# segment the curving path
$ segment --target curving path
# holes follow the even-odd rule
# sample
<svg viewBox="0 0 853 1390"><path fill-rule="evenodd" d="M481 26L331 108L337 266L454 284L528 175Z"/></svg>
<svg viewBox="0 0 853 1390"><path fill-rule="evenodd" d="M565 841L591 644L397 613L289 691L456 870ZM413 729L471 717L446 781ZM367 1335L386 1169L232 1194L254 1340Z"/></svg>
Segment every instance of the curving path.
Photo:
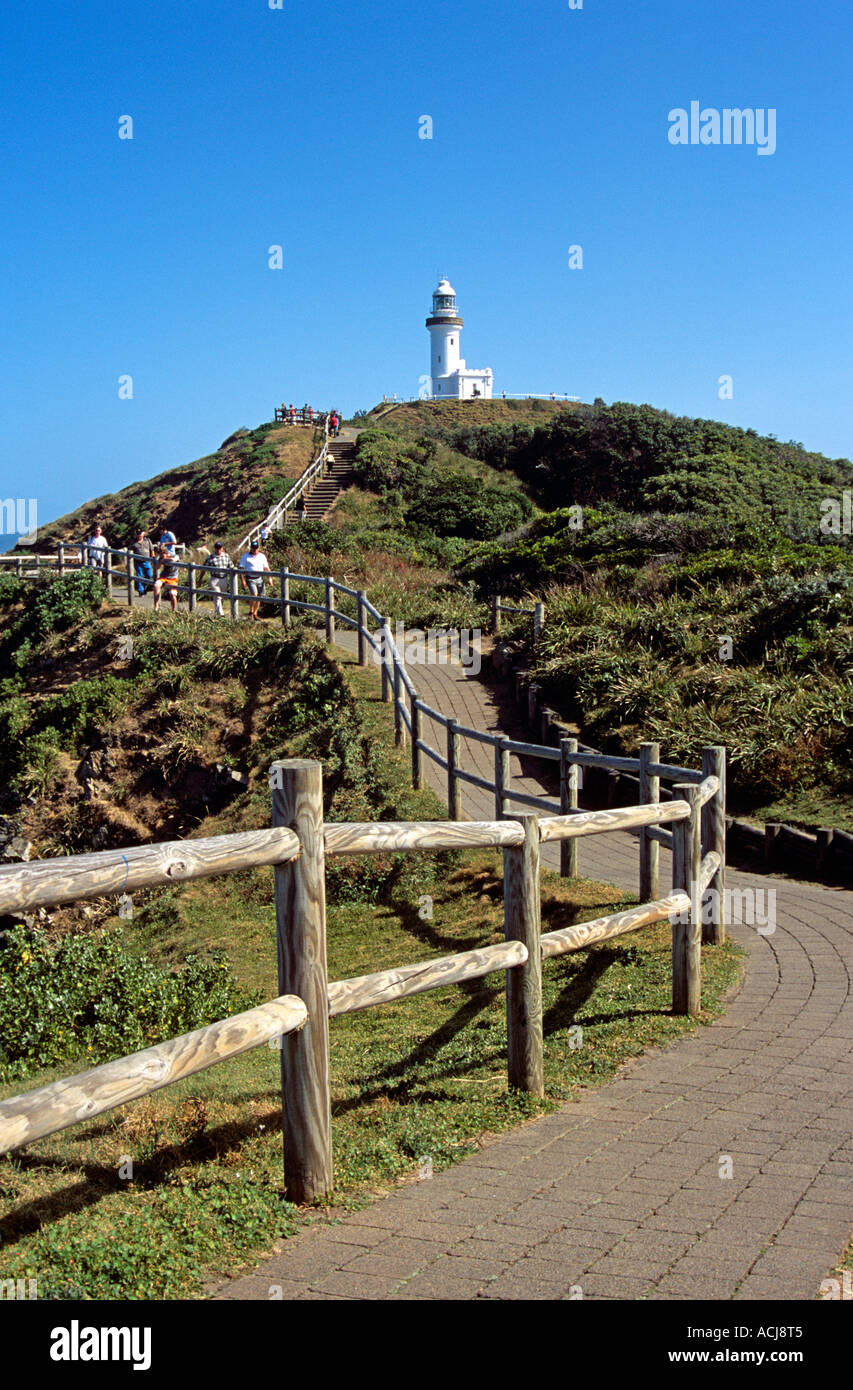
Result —
<svg viewBox="0 0 853 1390"><path fill-rule="evenodd" d="M850 972L853 940L853 891L728 871L728 886L776 890L776 931L763 937L751 926L732 926L731 933L750 953L745 983L724 1017L692 1036L631 1063L614 1082L491 1143L477 1155L426 1182L399 1189L368 1209L289 1240L254 1272L212 1291L214 1298L269 1299L272 1285L286 1299L812 1299L846 1247L853 1227L853 1009ZM436 708L478 729L520 733L512 712L489 688L452 666L410 667L420 695ZM580 872L636 892L638 851L635 838L619 833L580 841ZM490 794L466 784L462 808L470 819L493 819ZM463 767L492 777L491 748L466 740ZM443 771L426 759L429 782L444 796ZM521 789L543 794L532 764ZM669 853L661 846L661 883L669 882ZM557 846L546 845L542 855L556 867ZM731 1160L731 1177L719 1176L726 1156ZM352 651L348 633L338 641Z"/></svg>

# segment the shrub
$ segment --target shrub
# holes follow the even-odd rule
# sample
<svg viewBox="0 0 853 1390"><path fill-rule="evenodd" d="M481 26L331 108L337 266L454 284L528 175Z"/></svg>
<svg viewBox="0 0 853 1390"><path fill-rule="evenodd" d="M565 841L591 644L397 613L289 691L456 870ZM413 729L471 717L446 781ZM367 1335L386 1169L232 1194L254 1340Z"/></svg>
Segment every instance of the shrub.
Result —
<svg viewBox="0 0 853 1390"><path fill-rule="evenodd" d="M55 947L41 930L18 925L0 934L0 1078L4 1083L82 1056L92 1063L142 1049L249 1007L256 1001L238 989L222 952L212 952L208 961L190 955L181 969L171 972L158 968L146 956L134 957L125 952L121 929L67 936Z"/></svg>

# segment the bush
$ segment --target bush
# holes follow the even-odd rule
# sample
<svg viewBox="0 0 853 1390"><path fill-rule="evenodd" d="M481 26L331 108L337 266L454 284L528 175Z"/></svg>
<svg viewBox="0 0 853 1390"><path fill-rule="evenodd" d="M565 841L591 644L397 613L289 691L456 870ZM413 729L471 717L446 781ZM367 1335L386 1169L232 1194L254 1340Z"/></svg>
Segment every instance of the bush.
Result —
<svg viewBox="0 0 853 1390"><path fill-rule="evenodd" d="M18 926L0 933L0 1081L11 1081L82 1056L91 1064L138 1050L212 1022L258 1002L238 989L221 952L212 952L209 961L190 955L178 972L163 971L144 956L136 958L126 953L121 929L67 936L54 947L42 930Z"/></svg>

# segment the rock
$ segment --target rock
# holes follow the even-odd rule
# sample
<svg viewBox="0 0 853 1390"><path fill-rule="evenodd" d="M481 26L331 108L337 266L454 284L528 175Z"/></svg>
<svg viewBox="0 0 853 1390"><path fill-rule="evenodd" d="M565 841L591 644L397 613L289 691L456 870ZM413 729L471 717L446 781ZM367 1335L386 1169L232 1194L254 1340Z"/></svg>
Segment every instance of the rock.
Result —
<svg viewBox="0 0 853 1390"><path fill-rule="evenodd" d="M221 784L225 786L232 786L247 789L249 784L247 773L238 770L222 764L216 764L216 770Z"/></svg>
<svg viewBox="0 0 853 1390"><path fill-rule="evenodd" d="M22 831L22 826L20 820L16 817L10 815L6 816L0 816L0 844L6 844L17 836L21 835Z"/></svg>
<svg viewBox="0 0 853 1390"><path fill-rule="evenodd" d="M2 856L5 861L28 862L34 850L33 844L21 836L17 835L5 845Z"/></svg>

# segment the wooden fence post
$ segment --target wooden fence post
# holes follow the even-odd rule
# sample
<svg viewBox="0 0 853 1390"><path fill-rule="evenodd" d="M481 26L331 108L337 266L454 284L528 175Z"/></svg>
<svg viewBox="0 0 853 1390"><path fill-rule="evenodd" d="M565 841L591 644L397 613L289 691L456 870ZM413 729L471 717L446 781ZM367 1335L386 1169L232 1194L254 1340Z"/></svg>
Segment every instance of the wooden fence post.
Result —
<svg viewBox="0 0 853 1390"><path fill-rule="evenodd" d="M333 576L330 576L325 579L325 639L327 644L333 643L335 635L335 620L333 615L334 601Z"/></svg>
<svg viewBox="0 0 853 1390"><path fill-rule="evenodd" d="M492 633L497 636L501 631L501 596L496 594L492 596Z"/></svg>
<svg viewBox="0 0 853 1390"><path fill-rule="evenodd" d="M133 606L133 598L134 586L133 581L134 577L133 572L133 563L132 554L129 549L126 553L127 602L129 606Z"/></svg>
<svg viewBox="0 0 853 1390"><path fill-rule="evenodd" d="M404 747L406 739L406 730L402 712L405 695L401 676L399 659L396 655L392 658L393 666L393 688L394 710L395 746Z"/></svg>
<svg viewBox="0 0 853 1390"><path fill-rule="evenodd" d="M659 896L659 843L647 836L647 827L641 827L639 839L639 903L658 900ZM660 799L660 778L649 773L649 764L660 762L660 746L658 742L642 742L639 751L639 804L658 804Z"/></svg>
<svg viewBox="0 0 853 1390"><path fill-rule="evenodd" d="M560 738L560 815L566 815L578 809L578 766L570 760L570 755L578 752L578 739L569 737ZM560 872L562 877L575 878L578 874L578 840L573 838L560 841Z"/></svg>
<svg viewBox="0 0 853 1390"><path fill-rule="evenodd" d="M525 835L524 845L503 849L505 939L522 941L529 951L527 963L506 970L508 1077L509 1086L539 1096L544 1096L542 991L542 972L540 934L539 831L537 815L531 812L517 812L512 816L523 824Z"/></svg>
<svg viewBox="0 0 853 1390"><path fill-rule="evenodd" d="M237 569L232 567L229 571L229 586L230 612L232 621L236 621L239 616L238 604Z"/></svg>
<svg viewBox="0 0 853 1390"><path fill-rule="evenodd" d="M504 803L506 794L510 787L511 780L510 767L510 752L503 745L504 740L497 738L494 748L495 788L495 811L496 819L502 819L504 814Z"/></svg>
<svg viewBox="0 0 853 1390"><path fill-rule="evenodd" d="M413 697L411 703L411 718L412 722L411 739L412 783L414 789L419 790L423 787L423 773L422 750L419 745L421 738L421 711L418 697Z"/></svg>
<svg viewBox="0 0 853 1390"><path fill-rule="evenodd" d="M725 851L726 847L725 794L726 764L725 747L716 745L703 748L702 759L702 777L713 776L719 778L720 786L718 792L702 809L702 857L710 851L720 854L720 867L710 881L708 890L712 890L710 922L705 922L703 913L702 940L711 944L723 944L726 939L725 900Z"/></svg>
<svg viewBox="0 0 853 1390"><path fill-rule="evenodd" d="M284 566L280 570L280 615L282 624L285 629L289 631L291 624L291 613L289 599L289 572Z"/></svg>
<svg viewBox="0 0 853 1390"><path fill-rule="evenodd" d="M192 612L196 611L197 602L196 587L196 576L195 567L192 562L187 562L187 575L188 601L189 611Z"/></svg>
<svg viewBox="0 0 853 1390"><path fill-rule="evenodd" d="M701 895L698 890L701 853L699 790L697 784L678 784L673 787L673 798L686 800L692 809L689 819L673 822L673 890L685 892L690 900L690 909L677 914L673 923L672 954L673 976L673 1013L679 1015L698 1015L701 1007Z"/></svg>
<svg viewBox="0 0 853 1390"><path fill-rule="evenodd" d="M379 635L380 639L382 686L382 701L388 703L391 699L391 680L388 670L388 663L390 652L391 630L391 616L384 616L383 625Z"/></svg>
<svg viewBox="0 0 853 1390"><path fill-rule="evenodd" d="M358 663L361 668L368 665L367 650L366 625L367 617L365 605L367 596L365 590L359 590L357 600L357 617Z"/></svg>
<svg viewBox="0 0 853 1390"><path fill-rule="evenodd" d="M64 557L64 544L60 542L57 547L58 565L58 573L60 576L64 575L65 570Z"/></svg>
<svg viewBox="0 0 853 1390"><path fill-rule="evenodd" d="M447 743L448 805L449 815L452 820L461 820L461 782L456 774L459 763L460 745L460 738L457 721L450 720L447 726Z"/></svg>
<svg viewBox="0 0 853 1390"><path fill-rule="evenodd" d="M538 703L540 694L540 685L534 682L529 685L527 694L528 712L528 723L532 729L535 727Z"/></svg>
<svg viewBox="0 0 853 1390"><path fill-rule="evenodd" d="M331 1136L325 900L325 860L323 827L322 764L305 758L274 762L269 772L273 793L272 823L295 830L302 849L299 858L275 867L275 889L278 960L278 993L299 996L308 1008L308 1022L304 1030L281 1038L282 1116L286 1194L289 1201L302 1205L329 1194L333 1185Z"/></svg>
<svg viewBox="0 0 853 1390"><path fill-rule="evenodd" d="M545 606L543 602L537 602L534 607L533 630L534 643L538 641L545 619Z"/></svg>

